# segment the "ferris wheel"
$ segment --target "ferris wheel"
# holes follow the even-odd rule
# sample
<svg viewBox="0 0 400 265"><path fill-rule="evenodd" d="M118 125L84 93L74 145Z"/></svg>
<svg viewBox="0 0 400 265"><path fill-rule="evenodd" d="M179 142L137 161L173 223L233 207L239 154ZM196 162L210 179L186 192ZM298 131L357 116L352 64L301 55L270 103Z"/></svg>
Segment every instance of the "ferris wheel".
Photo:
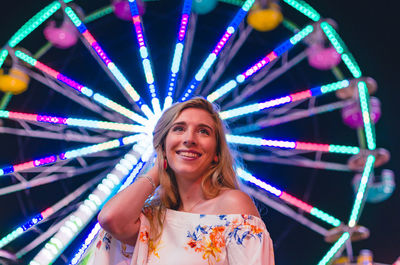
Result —
<svg viewBox="0 0 400 265"><path fill-rule="evenodd" d="M135 0L91 1L64 0L51 3L32 16L10 39L0 51L0 88L3 92L0 104L0 139L6 148L1 151L0 172L0 200L10 214L0 217L0 260L10 264L25 262L33 265L55 263L78 264L100 229L95 217L101 207L111 196L131 183L139 173L149 167L153 158L152 131L163 110L178 102L200 95L220 106L220 116L228 125L227 141L237 146L237 154L245 164L236 172L243 183L243 189L257 200L306 227L309 232L319 234L321 240L332 244L319 259L319 264L328 264L342 255L351 261L355 260L351 242L367 238L370 230L357 223L366 202L381 202L390 196L394 189L393 171L374 169L385 164L390 156L388 151L376 146L374 125L380 118L380 101L371 95L378 89L375 80L365 76L338 33L338 25L334 20L323 18L313 7L301 0L222 0L144 1ZM346 217L340 217L300 199L303 195L286 183L275 184L271 173L281 178L287 168L295 168L300 177L310 170L322 175L343 174L353 179L354 194L345 195L354 198ZM322 129L315 124L317 120L329 120L327 128ZM365 250L359 257L370 258Z"/></svg>

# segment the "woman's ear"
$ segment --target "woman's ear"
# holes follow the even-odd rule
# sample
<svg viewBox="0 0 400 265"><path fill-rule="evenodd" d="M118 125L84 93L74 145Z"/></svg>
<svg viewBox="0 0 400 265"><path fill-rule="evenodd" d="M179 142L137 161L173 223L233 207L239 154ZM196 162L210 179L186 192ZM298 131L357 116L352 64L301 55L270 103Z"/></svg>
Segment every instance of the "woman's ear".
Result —
<svg viewBox="0 0 400 265"><path fill-rule="evenodd" d="M213 161L216 163L218 163L219 160L218 155L215 155Z"/></svg>

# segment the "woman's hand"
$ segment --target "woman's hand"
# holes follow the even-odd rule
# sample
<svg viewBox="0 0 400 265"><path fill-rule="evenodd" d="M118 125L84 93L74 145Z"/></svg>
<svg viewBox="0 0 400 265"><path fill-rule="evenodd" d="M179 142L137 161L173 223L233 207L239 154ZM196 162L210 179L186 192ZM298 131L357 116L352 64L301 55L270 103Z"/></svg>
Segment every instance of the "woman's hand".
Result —
<svg viewBox="0 0 400 265"><path fill-rule="evenodd" d="M148 178L138 178L136 181L110 199L103 207L98 216L98 220L103 229L104 229L120 241L131 245L135 245L140 226L140 217L144 204L147 199L154 191L154 187ZM159 186L158 167L154 165L146 174L153 180L155 187Z"/></svg>

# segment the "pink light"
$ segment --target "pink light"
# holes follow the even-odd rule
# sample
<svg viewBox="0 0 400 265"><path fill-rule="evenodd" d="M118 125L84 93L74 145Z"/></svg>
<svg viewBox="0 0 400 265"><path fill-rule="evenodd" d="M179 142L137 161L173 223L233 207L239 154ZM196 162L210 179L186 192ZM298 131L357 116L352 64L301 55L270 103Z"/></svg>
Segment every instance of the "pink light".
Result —
<svg viewBox="0 0 400 265"><path fill-rule="evenodd" d="M292 102L308 98L310 98L312 95L310 90L305 90L307 91L304 91L288 95L291 97L292 101Z"/></svg>
<svg viewBox="0 0 400 265"><path fill-rule="evenodd" d="M133 17L132 16L133 22L135 25L139 23L140 23L140 16L139 17L138 15Z"/></svg>
<svg viewBox="0 0 400 265"><path fill-rule="evenodd" d="M10 110L9 114L9 118L16 119L20 119L33 121L37 121L38 114L30 114L15 112L11 112Z"/></svg>
<svg viewBox="0 0 400 265"><path fill-rule="evenodd" d="M41 212L41 214L43 218L44 219L45 219L54 213L54 210L51 208L47 208L47 209Z"/></svg>
<svg viewBox="0 0 400 265"><path fill-rule="evenodd" d="M37 121L42 122L57 123L62 124L66 124L66 122L67 118L57 117L53 116L39 115L38 114Z"/></svg>
<svg viewBox="0 0 400 265"><path fill-rule="evenodd" d="M295 149L306 150L316 151L329 152L329 145L327 144L320 144L312 143L300 142L296 142L296 146Z"/></svg>
<svg viewBox="0 0 400 265"><path fill-rule="evenodd" d="M94 45L92 44L96 42L96 41L93 36L92 36L88 30L84 30L86 31L82 33L82 34L87 41L88 41L90 45Z"/></svg>
<svg viewBox="0 0 400 265"><path fill-rule="evenodd" d="M21 163L23 164L14 165L14 172L21 171L25 170L26 169L34 167L34 161L28 161L30 162Z"/></svg>
<svg viewBox="0 0 400 265"><path fill-rule="evenodd" d="M276 53L274 51L272 52L266 56L269 60L269 61L273 61L274 60L278 57Z"/></svg>
<svg viewBox="0 0 400 265"><path fill-rule="evenodd" d="M57 79L57 77L60 73L38 61L37 61L35 65L35 67L44 72L48 74L54 78Z"/></svg>
<svg viewBox="0 0 400 265"><path fill-rule="evenodd" d="M286 201L291 204L307 212L307 213L311 213L311 211L313 208L314 207L310 205L290 195L285 192L283 192L282 191L281 196L278 197L285 201Z"/></svg>
<svg viewBox="0 0 400 265"><path fill-rule="evenodd" d="M230 38L231 34L232 33L226 32L218 43L217 47L216 47L212 53L215 53L213 54L218 55L219 53L226 43L226 41Z"/></svg>
<svg viewBox="0 0 400 265"><path fill-rule="evenodd" d="M43 165L50 164L50 163L54 163L57 159L57 157L55 156L50 156L48 157L47 157L39 159L33 161L33 165L36 167Z"/></svg>

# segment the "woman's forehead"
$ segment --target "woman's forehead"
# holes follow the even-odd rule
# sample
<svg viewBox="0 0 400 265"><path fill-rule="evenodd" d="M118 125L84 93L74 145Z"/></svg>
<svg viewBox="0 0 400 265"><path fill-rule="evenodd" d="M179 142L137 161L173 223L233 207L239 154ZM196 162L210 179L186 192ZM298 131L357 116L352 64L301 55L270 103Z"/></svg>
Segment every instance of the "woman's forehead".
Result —
<svg viewBox="0 0 400 265"><path fill-rule="evenodd" d="M185 122L183 123L198 124L204 124L210 126L210 127L215 128L215 122L211 114L206 110L198 108L187 108L182 111L178 116L174 122L174 124L176 123L180 123Z"/></svg>

